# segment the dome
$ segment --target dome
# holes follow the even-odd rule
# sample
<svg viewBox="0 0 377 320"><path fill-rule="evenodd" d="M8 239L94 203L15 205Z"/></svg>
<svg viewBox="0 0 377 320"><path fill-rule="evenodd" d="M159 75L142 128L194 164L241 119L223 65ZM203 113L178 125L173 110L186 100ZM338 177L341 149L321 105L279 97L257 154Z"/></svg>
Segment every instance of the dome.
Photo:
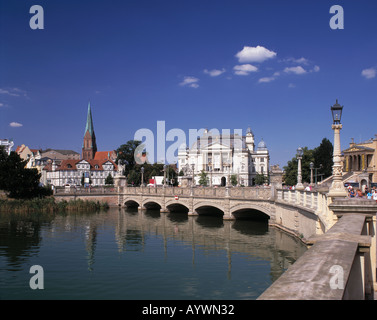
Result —
<svg viewBox="0 0 377 320"><path fill-rule="evenodd" d="M267 148L266 144L263 140L263 139L259 142L258 146L258 150L267 150Z"/></svg>

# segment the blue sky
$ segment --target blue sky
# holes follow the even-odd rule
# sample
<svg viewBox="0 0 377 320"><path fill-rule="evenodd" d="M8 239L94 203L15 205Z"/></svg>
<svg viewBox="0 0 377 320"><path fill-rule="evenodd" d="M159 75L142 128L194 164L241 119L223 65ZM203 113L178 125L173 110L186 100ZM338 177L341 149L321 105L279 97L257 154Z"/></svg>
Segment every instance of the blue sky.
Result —
<svg viewBox="0 0 377 320"><path fill-rule="evenodd" d="M81 152L88 101L91 103L98 150L111 150L132 139L137 129L146 128L156 132L157 121L165 121L166 129L181 128L188 135L189 129L211 128L224 129L252 129L257 143L263 138L270 150L271 164L285 165L294 155L298 146L317 147L325 136L333 142L330 107L338 99L340 104L344 105L341 137L342 149L346 148L352 137L358 142L372 138L375 133L375 114L377 107L377 1L367 1L302 1L180 0L48 1L0 0L0 138L13 138L16 145L25 144L33 148L71 149ZM34 3L44 8L44 30L32 30L28 24L32 15L28 11ZM330 29L330 7L336 4L342 6L344 11L344 30Z"/></svg>

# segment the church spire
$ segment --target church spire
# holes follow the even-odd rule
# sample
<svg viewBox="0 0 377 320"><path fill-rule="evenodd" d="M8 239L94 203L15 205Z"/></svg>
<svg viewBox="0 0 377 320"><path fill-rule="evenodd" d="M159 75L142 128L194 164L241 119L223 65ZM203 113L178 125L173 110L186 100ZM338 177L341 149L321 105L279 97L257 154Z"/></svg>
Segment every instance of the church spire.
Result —
<svg viewBox="0 0 377 320"><path fill-rule="evenodd" d="M92 115L90 103L89 101L88 105L87 118L85 130L83 143L82 150L82 158L87 160L94 159L95 154L97 151L96 140L94 130Z"/></svg>
<svg viewBox="0 0 377 320"><path fill-rule="evenodd" d="M94 132L93 123L91 110L90 101L89 101L88 105L87 118L85 131L84 136L86 132L89 131L89 134L92 135L93 135Z"/></svg>

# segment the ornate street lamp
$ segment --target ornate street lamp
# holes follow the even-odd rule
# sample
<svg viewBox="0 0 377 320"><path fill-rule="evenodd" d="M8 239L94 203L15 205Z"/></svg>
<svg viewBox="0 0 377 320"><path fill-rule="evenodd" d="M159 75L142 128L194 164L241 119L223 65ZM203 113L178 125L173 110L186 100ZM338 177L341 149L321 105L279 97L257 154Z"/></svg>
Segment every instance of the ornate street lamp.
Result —
<svg viewBox="0 0 377 320"><path fill-rule="evenodd" d="M303 184L302 183L301 163L302 158L303 154L303 150L300 146L297 150L297 156L296 156L298 160L298 170L297 181L296 190L303 190L304 188Z"/></svg>
<svg viewBox="0 0 377 320"><path fill-rule="evenodd" d="M334 125L338 124L342 124L340 123L341 119L343 106L342 106L338 104L338 100L336 98L336 102L332 107L331 105L331 110L333 119L333 123Z"/></svg>
<svg viewBox="0 0 377 320"><path fill-rule="evenodd" d="M311 173L310 184L311 186L315 185L313 183L313 175L314 163L312 162L310 162L310 167Z"/></svg>
<svg viewBox="0 0 377 320"><path fill-rule="evenodd" d="M342 129L341 118L342 114L343 106L339 105L337 99L336 102L331 108L332 115L333 119L332 129L334 130L334 137L333 166L333 179L332 183L330 187L328 196L333 197L347 197L347 192L343 184L342 177L341 153L340 138L340 130Z"/></svg>

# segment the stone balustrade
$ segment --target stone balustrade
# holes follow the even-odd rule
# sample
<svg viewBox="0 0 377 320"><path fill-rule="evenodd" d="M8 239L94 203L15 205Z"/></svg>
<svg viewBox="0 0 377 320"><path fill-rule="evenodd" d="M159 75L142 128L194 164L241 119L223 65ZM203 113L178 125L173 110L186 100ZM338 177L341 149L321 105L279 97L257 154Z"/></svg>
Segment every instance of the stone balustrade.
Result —
<svg viewBox="0 0 377 320"><path fill-rule="evenodd" d="M313 246L307 251L277 280L257 299L261 300L340 300L353 299L361 300L373 297L374 293L376 260L375 251L375 219L362 214L353 213L342 216L336 224L325 235L317 235L309 239L309 244Z"/></svg>

